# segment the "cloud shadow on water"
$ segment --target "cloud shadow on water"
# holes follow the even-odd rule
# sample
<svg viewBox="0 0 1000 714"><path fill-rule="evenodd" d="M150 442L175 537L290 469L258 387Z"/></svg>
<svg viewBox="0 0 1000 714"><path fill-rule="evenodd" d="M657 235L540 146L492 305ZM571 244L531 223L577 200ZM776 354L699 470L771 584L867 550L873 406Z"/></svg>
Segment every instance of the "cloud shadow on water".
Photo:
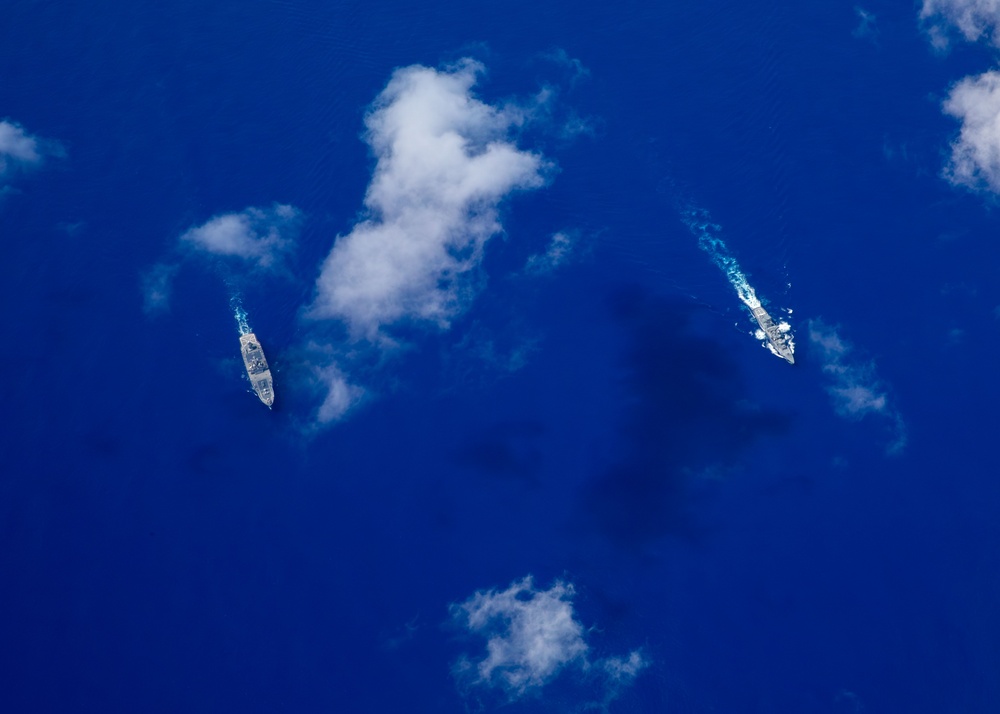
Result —
<svg viewBox="0 0 1000 714"><path fill-rule="evenodd" d="M620 420L621 451L619 458L589 484L583 500L584 511L599 531L619 545L636 548L667 534L696 540L704 531L691 513L691 502L710 477L738 464L741 454L761 437L782 434L790 427L791 415L759 408L749 402L740 369L723 344L702 334L699 324L712 314L697 306L652 297L637 289L623 289L612 295L609 302L613 318L628 334L621 384L626 406Z"/></svg>
<svg viewBox="0 0 1000 714"><path fill-rule="evenodd" d="M499 478L520 480L533 484L537 483L537 472L541 464L542 455L538 442L546 430L541 423L533 420L522 420L497 423L469 438L457 451L456 460L459 465Z"/></svg>

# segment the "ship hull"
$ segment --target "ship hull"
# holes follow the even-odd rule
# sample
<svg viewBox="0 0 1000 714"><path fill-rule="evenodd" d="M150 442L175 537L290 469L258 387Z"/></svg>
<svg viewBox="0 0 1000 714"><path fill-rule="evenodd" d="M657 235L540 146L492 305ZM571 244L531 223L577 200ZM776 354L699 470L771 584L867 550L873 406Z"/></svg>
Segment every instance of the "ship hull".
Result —
<svg viewBox="0 0 1000 714"><path fill-rule="evenodd" d="M248 333L240 336L241 352L248 376L254 391L262 402L270 408L274 401L273 381L270 369L261 346L254 333Z"/></svg>
<svg viewBox="0 0 1000 714"><path fill-rule="evenodd" d="M759 306L751 309L753 316L764 333L769 345L774 353L789 363L794 365L794 357L789 335L782 331L763 307Z"/></svg>

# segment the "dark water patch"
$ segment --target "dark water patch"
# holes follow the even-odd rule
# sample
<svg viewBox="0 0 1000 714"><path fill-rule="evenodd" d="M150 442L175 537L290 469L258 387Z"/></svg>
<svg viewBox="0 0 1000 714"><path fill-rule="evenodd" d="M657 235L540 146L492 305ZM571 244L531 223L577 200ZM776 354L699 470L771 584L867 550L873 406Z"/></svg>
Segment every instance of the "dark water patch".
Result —
<svg viewBox="0 0 1000 714"><path fill-rule="evenodd" d="M709 479L739 464L744 451L762 437L783 434L791 424L789 414L757 408L749 402L739 366L726 352L724 345L701 333L700 321L705 311L692 306L656 299L637 290L623 290L611 297L611 312L630 336L620 380L625 404L619 428L623 449L619 459L595 478L583 499L584 508L596 527L609 538L623 546L636 547L666 535L696 538L702 530L692 510L692 500L704 491Z"/></svg>
<svg viewBox="0 0 1000 714"><path fill-rule="evenodd" d="M495 477L521 480L531 483L536 483L538 470L542 461L542 453L537 442L546 430L538 421L525 420L499 423L492 426L468 439L458 450L455 458L459 465L474 469Z"/></svg>
<svg viewBox="0 0 1000 714"><path fill-rule="evenodd" d="M122 443L119 437L105 430L97 430L95 429L84 433L81 438L82 447L86 453L94 457L104 460L110 460L118 458L122 452Z"/></svg>
<svg viewBox="0 0 1000 714"><path fill-rule="evenodd" d="M757 495L767 498L782 498L786 496L805 496L812 495L817 489L817 479L802 473L792 473L794 474L783 475L761 484L756 490Z"/></svg>
<svg viewBox="0 0 1000 714"><path fill-rule="evenodd" d="M224 451L219 443L205 443L192 448L189 453L187 459L187 465L191 471L202 475L218 471L220 467L224 462Z"/></svg>

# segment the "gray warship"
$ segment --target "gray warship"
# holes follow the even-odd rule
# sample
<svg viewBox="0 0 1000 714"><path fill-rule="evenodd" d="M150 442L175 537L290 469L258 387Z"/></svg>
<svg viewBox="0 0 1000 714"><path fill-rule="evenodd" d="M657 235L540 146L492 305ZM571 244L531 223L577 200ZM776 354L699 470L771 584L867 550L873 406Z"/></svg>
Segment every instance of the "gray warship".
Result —
<svg viewBox="0 0 1000 714"><path fill-rule="evenodd" d="M763 307L759 305L751 309L753 316L766 336L768 343L774 352L789 363L794 365L794 359L790 333L782 331Z"/></svg>
<svg viewBox="0 0 1000 714"><path fill-rule="evenodd" d="M261 346L254 333L249 332L240 336L241 352L248 376L255 392L261 401L269 408L273 405L274 396L272 376Z"/></svg>

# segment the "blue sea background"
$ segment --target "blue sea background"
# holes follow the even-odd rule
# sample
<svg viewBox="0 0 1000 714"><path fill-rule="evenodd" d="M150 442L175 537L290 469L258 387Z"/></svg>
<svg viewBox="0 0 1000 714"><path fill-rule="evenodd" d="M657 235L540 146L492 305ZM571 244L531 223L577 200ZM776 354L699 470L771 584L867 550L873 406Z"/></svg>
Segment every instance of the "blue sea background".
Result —
<svg viewBox="0 0 1000 714"><path fill-rule="evenodd" d="M995 712L1000 701L1000 489L997 453L1000 345L997 216L985 198L952 188L939 176L957 126L939 107L951 82L992 65L992 54L972 46L934 54L909 3L866 2L878 24L866 35L851 4L815 2L583 3L203 2L75 4L14 0L0 25L0 115L59 143L66 154L14 179L0 206L3 398L0 465L0 712L463 712L483 704L451 676L455 660L483 649L451 622L448 605L532 573L540 586L562 577L577 585L576 611L598 654L641 648L651 664L608 709L639 712ZM555 87L561 120L581 116L594 130L572 138L535 127L520 142L558 164L551 185L504 202L504 235L487 246L484 289L449 331L413 332L411 348L366 383L376 396L342 423L318 434L303 434L309 398L291 388L319 263L358 217L374 161L361 137L365 111L398 66L442 66L469 55L488 67L476 92L490 104ZM209 262L180 261L167 313L144 312L143 275L177 256L177 236L214 215L278 202L296 205L305 217L290 276L260 277ZM679 218L685 200L709 211L758 292L774 309L789 308L798 348L793 368L761 349L735 293ZM853 421L835 413L818 349L808 341L808 319L837 326L858 364L870 362L906 428L906 448L890 455L897 427L876 415ZM270 413L247 391L229 299L236 288L276 370L277 409ZM528 282L512 275L559 230L581 236L573 261L549 277ZM601 695L565 679L508 708L519 711L570 711ZM588 71L554 60L561 49Z"/></svg>

